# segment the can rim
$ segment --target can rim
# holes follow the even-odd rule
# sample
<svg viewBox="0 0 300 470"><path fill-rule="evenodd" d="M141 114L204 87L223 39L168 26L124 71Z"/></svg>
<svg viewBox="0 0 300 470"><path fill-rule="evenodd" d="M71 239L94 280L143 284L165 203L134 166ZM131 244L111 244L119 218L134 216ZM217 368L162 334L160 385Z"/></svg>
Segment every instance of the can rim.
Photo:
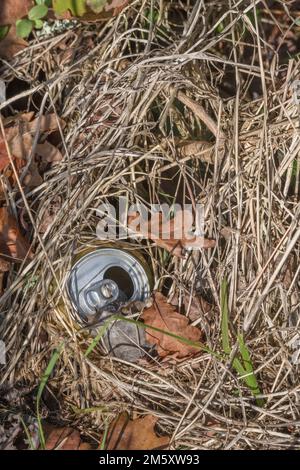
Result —
<svg viewBox="0 0 300 470"><path fill-rule="evenodd" d="M87 304L84 299L84 289L79 288L79 286L76 281L76 270L84 263L88 263L90 259L95 261L99 255L112 254L117 258L121 251L124 256L121 260L120 264L114 261L106 263L104 275L99 272L100 278L105 275L105 272L112 267L118 267L126 271L130 278L133 284L134 292L128 301L143 300L150 297L152 288L151 277L149 280L149 268L145 260L126 250L124 250L115 246L102 245L94 249L88 249L80 253L80 255L72 266L67 279L66 286L67 294L72 306L80 318L80 320L85 322L90 316L95 314ZM141 293L141 297L144 296L144 298L138 298L138 293Z"/></svg>

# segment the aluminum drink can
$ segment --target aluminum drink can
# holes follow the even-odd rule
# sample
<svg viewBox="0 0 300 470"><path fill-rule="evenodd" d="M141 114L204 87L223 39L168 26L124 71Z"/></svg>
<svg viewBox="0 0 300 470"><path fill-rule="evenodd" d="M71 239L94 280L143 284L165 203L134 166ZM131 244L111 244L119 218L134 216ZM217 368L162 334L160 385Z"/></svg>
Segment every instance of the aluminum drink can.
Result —
<svg viewBox="0 0 300 470"><path fill-rule="evenodd" d="M114 246L108 246L104 245L93 249L84 251L79 256L71 268L67 282L67 292L72 305L82 323L93 323L93 319L97 318L101 320L101 311L105 311L110 310L112 313L118 310L118 306L131 302L138 301L144 302L150 297L152 284L151 275L150 270L145 260L141 255L129 250L119 248L118 245Z"/></svg>

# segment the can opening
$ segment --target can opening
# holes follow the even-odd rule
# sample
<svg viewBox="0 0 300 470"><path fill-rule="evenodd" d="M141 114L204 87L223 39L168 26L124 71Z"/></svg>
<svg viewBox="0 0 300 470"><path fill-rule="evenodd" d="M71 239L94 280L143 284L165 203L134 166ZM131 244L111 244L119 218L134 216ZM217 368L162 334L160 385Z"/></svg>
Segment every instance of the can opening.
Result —
<svg viewBox="0 0 300 470"><path fill-rule="evenodd" d="M109 279L115 282L118 286L119 290L125 294L128 301L133 296L134 290L134 286L131 278L129 274L122 268L118 266L113 266L113 267L108 268L103 277L103 279Z"/></svg>

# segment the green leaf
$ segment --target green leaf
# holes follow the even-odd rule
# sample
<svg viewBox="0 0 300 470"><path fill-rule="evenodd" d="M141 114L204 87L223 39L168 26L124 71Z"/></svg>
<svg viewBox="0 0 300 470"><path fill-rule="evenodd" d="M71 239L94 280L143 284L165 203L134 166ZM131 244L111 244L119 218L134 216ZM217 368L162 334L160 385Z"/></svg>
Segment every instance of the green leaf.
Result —
<svg viewBox="0 0 300 470"><path fill-rule="evenodd" d="M242 335L238 334L237 340L238 338L239 350L242 358L243 364L241 362L238 358L234 358L232 362L232 367L240 376L254 396L261 394L255 375L249 351L245 343ZM224 352L228 355L230 354L231 350L229 338L228 303L227 284L227 280L223 279L221 286L221 307L222 321L221 325L222 337L222 344ZM262 399L257 399L257 405L261 407L264 403Z"/></svg>
<svg viewBox="0 0 300 470"><path fill-rule="evenodd" d="M45 447L45 438L42 426L40 412L40 403L43 392L49 378L63 349L64 344L62 342L57 350L55 350L50 360L42 377L38 390L36 403L37 415L38 429L39 439L43 450Z"/></svg>
<svg viewBox="0 0 300 470"><path fill-rule="evenodd" d="M86 0L86 4L90 7L93 12L98 14L98 13L102 12L104 8L107 3L107 0Z"/></svg>
<svg viewBox="0 0 300 470"><path fill-rule="evenodd" d="M216 28L215 28L218 33L222 33L224 31L225 27L223 22L220 22Z"/></svg>
<svg viewBox="0 0 300 470"><path fill-rule="evenodd" d="M8 32L10 28L10 26L0 26L0 40L4 39Z"/></svg>
<svg viewBox="0 0 300 470"><path fill-rule="evenodd" d="M228 315L228 309L227 288L227 281L225 278L222 282L221 287L221 310L222 320L221 325L222 339L222 343L223 349L226 354L230 354L231 349L230 345L229 336Z"/></svg>
<svg viewBox="0 0 300 470"><path fill-rule="evenodd" d="M37 5L35 6L29 11L28 16L29 19L34 21L43 18L47 15L48 11L48 7L44 4L40 4L42 5Z"/></svg>
<svg viewBox="0 0 300 470"><path fill-rule="evenodd" d="M44 21L39 19L37 20L35 20L35 28L38 29L42 29L44 24Z"/></svg>
<svg viewBox="0 0 300 470"><path fill-rule="evenodd" d="M87 11L86 6L86 0L53 0L53 7L55 12L60 15L64 13L68 10L75 16L83 16L86 11Z"/></svg>
<svg viewBox="0 0 300 470"><path fill-rule="evenodd" d="M30 34L32 31L34 25L33 21L31 21L27 19L16 20L16 30L17 36L23 38L27 38Z"/></svg>
<svg viewBox="0 0 300 470"><path fill-rule="evenodd" d="M240 352L244 363L244 367L247 372L253 372L253 367L249 351L245 343L242 335L240 334L238 334L238 340Z"/></svg>
<svg viewBox="0 0 300 470"><path fill-rule="evenodd" d="M148 22L153 24L157 23L157 22L159 18L159 11L156 9L150 8L145 10L145 17L147 18Z"/></svg>
<svg viewBox="0 0 300 470"><path fill-rule="evenodd" d="M238 340L240 352L241 354L246 372L248 375L244 379L248 386L251 390L254 396L255 395L260 395L261 393L256 377L255 377L253 365L251 359L250 353L244 341L244 339L242 335L238 333ZM257 402L258 405L261 406L265 403L262 399L258 399Z"/></svg>

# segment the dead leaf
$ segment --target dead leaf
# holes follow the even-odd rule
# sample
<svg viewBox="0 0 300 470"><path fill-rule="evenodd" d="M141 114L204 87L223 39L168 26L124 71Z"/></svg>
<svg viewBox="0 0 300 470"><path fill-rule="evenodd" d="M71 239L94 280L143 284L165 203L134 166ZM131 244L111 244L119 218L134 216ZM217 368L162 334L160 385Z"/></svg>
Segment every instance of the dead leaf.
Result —
<svg viewBox="0 0 300 470"><path fill-rule="evenodd" d="M15 24L16 20L20 19L28 14L28 12L33 5L34 4L33 0L1 0L0 19L0 26L11 25L10 29L8 33L4 39L0 41L0 57L1 57L7 60L11 59L16 53L20 51L28 45L26 41L22 39L17 37Z"/></svg>
<svg viewBox="0 0 300 470"><path fill-rule="evenodd" d="M1 273L5 273L5 272L9 271L10 263L7 261L1 258L0 259L0 271Z"/></svg>
<svg viewBox="0 0 300 470"><path fill-rule="evenodd" d="M204 141L183 141L177 145L177 149L180 156L185 157L199 157L203 161L208 163L213 164L214 160L214 144Z"/></svg>
<svg viewBox="0 0 300 470"><path fill-rule="evenodd" d="M35 119L28 124L28 129L30 133L35 134L38 128L40 133L57 131L59 129L59 125L62 129L65 127L65 121L57 116L54 112L50 114L44 115Z"/></svg>
<svg viewBox="0 0 300 470"><path fill-rule="evenodd" d="M5 130L6 139L8 141L11 153L16 157L26 159L30 153L33 142L33 139L37 131L41 134L48 132L49 133L59 130L59 126L63 129L66 123L61 119L57 118L55 114L50 114L36 119L32 121L28 121L28 117L27 114L24 118L20 117L15 125ZM54 152L53 147L50 143L39 144L40 155L46 157L48 161L53 161L53 156ZM46 156L47 150L51 155ZM61 155L59 150L57 154Z"/></svg>
<svg viewBox="0 0 300 470"><path fill-rule="evenodd" d="M16 26L12 25L9 31L5 37L5 38L0 41L0 58L2 58L6 60L10 60L13 56L24 49L28 44L28 42L21 38L17 37L16 32Z"/></svg>
<svg viewBox="0 0 300 470"><path fill-rule="evenodd" d="M35 114L33 111L29 111L31 112L22 112L6 118L3 118L3 121L4 127L7 127L11 125L16 125L17 123L21 123L21 121L24 121L31 122ZM8 130L12 129L10 126Z"/></svg>
<svg viewBox="0 0 300 470"><path fill-rule="evenodd" d="M13 23L17 20L28 14L29 9L33 6L33 0L1 0L0 21L0 25L8 25Z"/></svg>
<svg viewBox="0 0 300 470"><path fill-rule="evenodd" d="M33 113L25 113L15 117L14 120L8 119L5 121L5 125L10 127L5 127L5 137L15 164L19 170L26 165L27 159L31 152L33 143L34 136L37 131L41 134L49 133L65 128L65 122L54 114L43 116L32 120ZM63 157L59 149L46 140L42 143L37 144L35 150L35 154L41 156L44 162L53 163L61 161ZM31 187L35 187L41 184L43 180L40 174L38 164L33 156L23 181L25 186ZM10 161L7 153L5 141L1 133L0 135L0 170L4 170L9 165Z"/></svg>
<svg viewBox="0 0 300 470"><path fill-rule="evenodd" d="M33 137L29 134L18 134L10 140L8 140L9 146L10 151L13 156L19 159L26 159L30 153L33 141Z"/></svg>
<svg viewBox="0 0 300 470"><path fill-rule="evenodd" d="M177 213L174 218L168 221L162 222L162 214L160 213L154 214L149 221L140 221L139 215L137 212L128 216L128 227L134 232L152 240L155 241L156 245L165 249L177 257L183 257L182 252L183 249L198 248L211 248L215 246L216 242L213 240L198 236L188 237L184 234L185 222L186 222L184 213ZM138 225L135 224L139 221Z"/></svg>
<svg viewBox="0 0 300 470"><path fill-rule="evenodd" d="M1 140L1 136L0 139L0 171L2 171L10 162L7 152L6 146L4 140Z"/></svg>
<svg viewBox="0 0 300 470"><path fill-rule="evenodd" d="M122 413L118 417L111 425L109 429L106 450L144 450L165 449L168 445L170 440L168 436L158 437L156 434L154 428L158 418L152 415L147 415L137 419L131 420L126 413Z"/></svg>
<svg viewBox="0 0 300 470"><path fill-rule="evenodd" d="M188 324L188 320L185 316L178 313L173 306L168 303L166 298L160 293L156 292L154 296L154 300L153 305L145 310L144 311L141 317L145 324L174 334L191 341L196 342L200 341L203 333L197 328ZM161 332L146 328L146 338L149 343L156 345L159 356L163 358L170 355L176 356L176 358L183 358L198 353L200 349L194 346L182 342L178 339Z"/></svg>
<svg viewBox="0 0 300 470"><path fill-rule="evenodd" d="M36 146L36 152L39 156L43 157L45 161L50 162L57 162L62 161L63 157L59 149L50 143L46 141L45 142Z"/></svg>
<svg viewBox="0 0 300 470"><path fill-rule="evenodd" d="M48 425L47 427L48 431L48 435L46 441L45 450L87 450L91 449L90 444L81 441L80 435L79 431L74 429L70 427L60 427L56 428Z"/></svg>
<svg viewBox="0 0 300 470"><path fill-rule="evenodd" d="M189 320L192 322L201 318L201 316L206 314L212 310L213 306L206 301L202 296L197 295L193 295L191 300L189 295L185 294L183 297L183 304L185 312L188 316ZM177 309L179 305L179 299L177 294L171 299L170 303L173 307Z"/></svg>
<svg viewBox="0 0 300 470"><path fill-rule="evenodd" d="M9 214L7 208L3 207L0 210L0 255L6 259L10 261L13 259L17 262L21 262L27 255L29 258L33 256L31 255L29 243L25 239L20 232L16 221L14 217Z"/></svg>
<svg viewBox="0 0 300 470"><path fill-rule="evenodd" d="M4 177L1 182L0 191L0 200L5 200L4 190L5 184L5 180L7 180L10 186L10 187L14 187L16 183L16 179L13 171L10 165L9 166L9 161L7 161L7 165L2 169L1 167L0 169L1 170ZM13 159L17 173L20 174L21 170L26 164L27 163L23 160L17 159L13 157ZM4 163L4 159L0 159L0 168Z"/></svg>
<svg viewBox="0 0 300 470"><path fill-rule="evenodd" d="M26 174L23 181L25 186L31 188L33 188L38 186L43 183L43 179L40 174L38 168L37 163L33 160L30 165Z"/></svg>

